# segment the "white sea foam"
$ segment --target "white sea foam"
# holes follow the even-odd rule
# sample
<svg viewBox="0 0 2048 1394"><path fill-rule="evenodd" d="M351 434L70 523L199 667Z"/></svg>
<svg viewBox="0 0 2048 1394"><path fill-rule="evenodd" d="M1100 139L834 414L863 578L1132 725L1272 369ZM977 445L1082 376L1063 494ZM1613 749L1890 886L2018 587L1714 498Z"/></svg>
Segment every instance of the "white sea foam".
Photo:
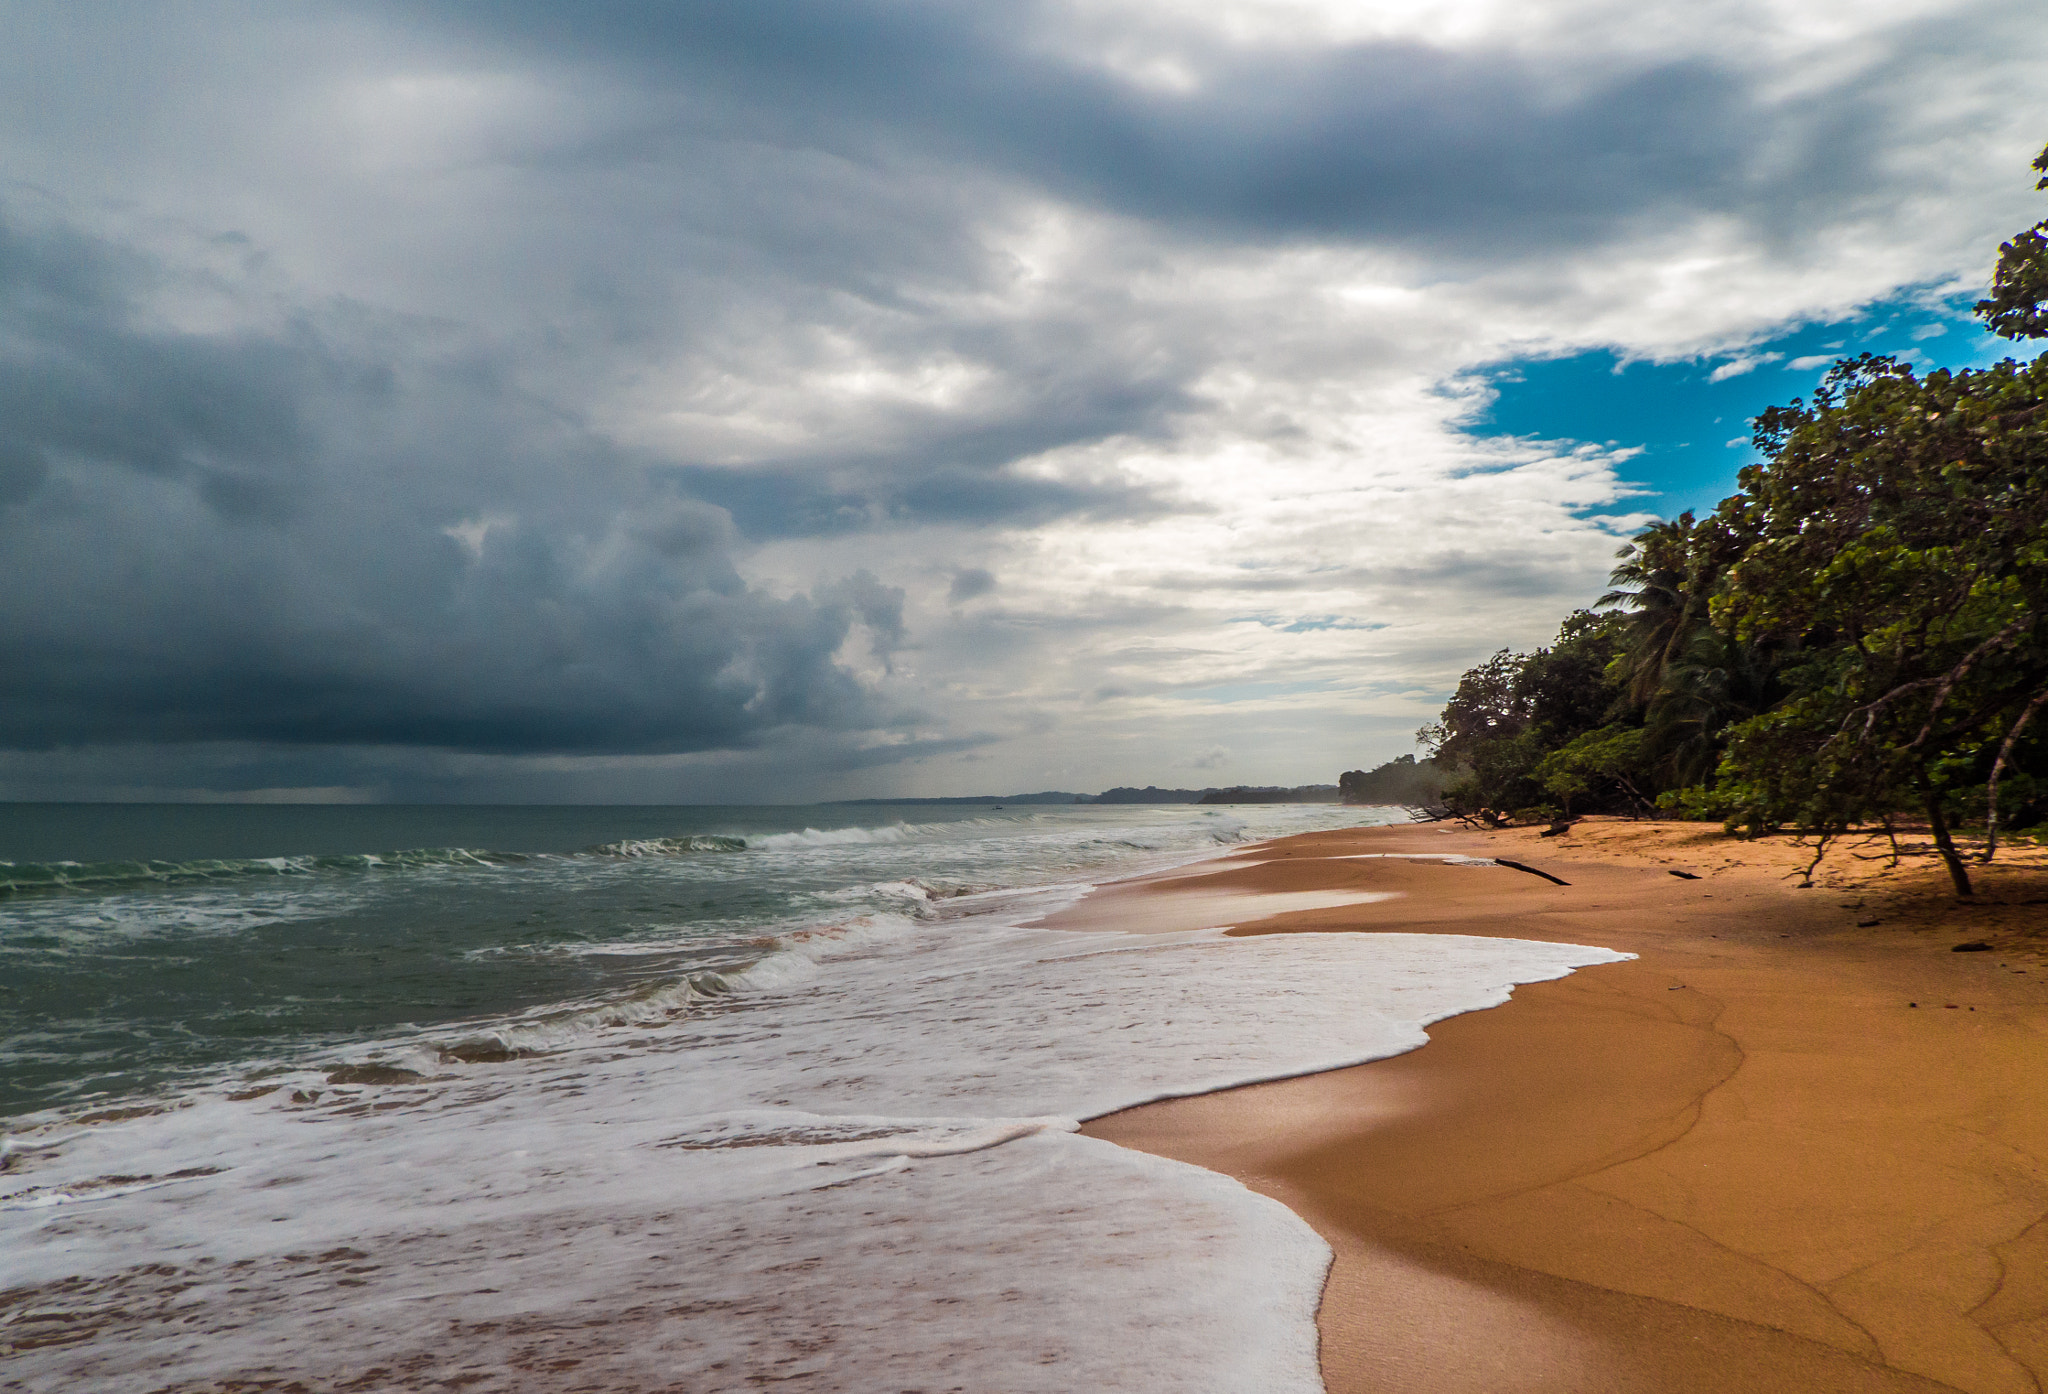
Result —
<svg viewBox="0 0 2048 1394"><path fill-rule="evenodd" d="M878 827L857 827L823 830L808 828L798 831L763 835L747 839L749 850L780 851L814 848L856 846L905 842L924 829L904 824L892 824Z"/></svg>
<svg viewBox="0 0 2048 1394"><path fill-rule="evenodd" d="M810 899L821 904L846 904L878 899L927 902L933 899L933 889L917 879L912 878L883 882L876 882L812 893Z"/></svg>
<svg viewBox="0 0 2048 1394"><path fill-rule="evenodd" d="M119 895L77 900L59 897L7 904L0 911L0 957L50 958L81 948L104 952L112 945L169 938L188 940L209 936L235 936L263 927L320 917L342 902L346 894L323 887L260 888L219 891L209 887L184 891L174 899Z"/></svg>
<svg viewBox="0 0 2048 1394"><path fill-rule="evenodd" d="M627 859L662 856L679 856L695 853L744 851L749 846L743 837L723 835L692 835L680 837L628 839L599 845L590 849L590 855Z"/></svg>
<svg viewBox="0 0 2048 1394"><path fill-rule="evenodd" d="M413 1388L459 1379L478 1389L741 1388L802 1375L807 1389L1319 1389L1314 1316L1328 1251L1298 1217L1225 1178L1074 1135L1074 1121L1145 1101L1379 1058L1420 1045L1427 1022L1504 1001L1511 986L1624 957L1603 949L1440 935L1068 934L966 919L877 915L798 937L731 979L722 1005L613 1026L547 1058L453 1067L405 1057L437 1077L376 1087L292 1076L260 1100L214 1095L172 1112L27 1141L0 1182L0 1246L10 1287L66 1282L53 1322L91 1325L91 1337L16 1351L9 1376L25 1388L139 1391L242 1379Z"/></svg>

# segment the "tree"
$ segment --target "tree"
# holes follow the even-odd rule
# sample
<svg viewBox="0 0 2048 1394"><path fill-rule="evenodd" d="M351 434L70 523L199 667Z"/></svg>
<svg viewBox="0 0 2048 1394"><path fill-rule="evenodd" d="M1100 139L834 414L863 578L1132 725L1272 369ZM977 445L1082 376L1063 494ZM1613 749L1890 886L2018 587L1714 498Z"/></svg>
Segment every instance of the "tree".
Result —
<svg viewBox="0 0 2048 1394"><path fill-rule="evenodd" d="M1617 553L1618 563L1609 576L1613 588L1596 602L1598 608L1620 607L1626 615L1621 662L1631 702L1647 707L1664 683L1666 673L1708 623L1707 603L1717 582L1725 548L1715 545L1715 519L1700 525L1689 510L1674 520L1654 522Z"/></svg>
<svg viewBox="0 0 2048 1394"><path fill-rule="evenodd" d="M1978 302L1974 309L1995 334L2011 339L2048 337L2048 236L2048 220L2044 220L2002 245L1993 277L1990 298ZM2036 183L2037 190L2048 190L2048 147L2031 164L2045 176Z"/></svg>
<svg viewBox="0 0 2048 1394"><path fill-rule="evenodd" d="M1787 822L1824 834L1905 804L1924 810L1959 895L1970 895L1969 879L1948 827L1958 796L1973 786L1985 786L1994 823L1999 749L2015 742L2048 687L2048 644L2039 619L2048 607L2048 435L2041 417L2048 394L2048 354L2026 367L2009 360L1981 372L1936 371L1921 379L1897 360L1868 356L1836 365L1812 403L1768 410L1757 420L1757 444L1772 460L1742 473L1742 492L1721 507L1754 538L1711 606L1717 626L1737 640L1797 645L1805 655L1787 674L1790 699L1736 726L1720 772L1736 821L1759 827Z"/></svg>
<svg viewBox="0 0 2048 1394"><path fill-rule="evenodd" d="M1413 755L1404 755L1368 771L1356 770L1344 772L1339 781L1340 798L1345 804L1378 805L1428 805L1440 801L1445 783L1445 771L1436 761L1426 760L1418 763Z"/></svg>
<svg viewBox="0 0 2048 1394"><path fill-rule="evenodd" d="M1536 773L1546 790L1560 798L1565 813L1572 813L1574 801L1621 797L1636 811L1651 812L1654 806L1642 787L1648 782L1645 755L1645 732L1642 727L1614 724L1581 734L1542 759Z"/></svg>
<svg viewBox="0 0 2048 1394"><path fill-rule="evenodd" d="M1444 800L1456 809L1514 809L1540 805L1548 793L1539 767L1550 752L1614 719L1625 704L1620 683L1610 672L1620 652L1619 619L1578 610L1563 622L1553 646L1522 655L1503 650L1465 674L1439 721L1417 732L1439 766L1462 766L1468 773L1444 789Z"/></svg>
<svg viewBox="0 0 2048 1394"><path fill-rule="evenodd" d="M1477 667L1466 672L1438 720L1417 730L1417 742L1430 748L1434 760L1447 765L1466 763L1480 746L1519 734L1528 720L1528 702L1516 693L1516 681L1525 658L1504 648Z"/></svg>
<svg viewBox="0 0 2048 1394"><path fill-rule="evenodd" d="M1647 710L1645 758L1656 771L1659 787L1671 789L1702 784L1712 777L1726 746L1727 729L1767 710L1786 695L1780 672L1796 654L1764 642L1734 639L1705 623L1694 630L1680 656L1664 668L1662 684L1652 697Z"/></svg>

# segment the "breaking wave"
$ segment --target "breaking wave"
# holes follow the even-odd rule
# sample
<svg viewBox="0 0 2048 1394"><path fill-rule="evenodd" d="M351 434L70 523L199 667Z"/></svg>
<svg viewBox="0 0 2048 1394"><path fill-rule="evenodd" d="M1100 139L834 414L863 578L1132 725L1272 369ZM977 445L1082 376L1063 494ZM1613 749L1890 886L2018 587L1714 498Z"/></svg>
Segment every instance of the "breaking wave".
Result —
<svg viewBox="0 0 2048 1394"><path fill-rule="evenodd" d="M901 843L926 830L918 825L895 824L876 828L855 827L825 830L807 828L802 831L770 834L750 840L746 846L762 850L789 850L805 848Z"/></svg>
<svg viewBox="0 0 2048 1394"><path fill-rule="evenodd" d="M309 877L323 874L390 872L448 868L513 866L553 858L556 854L511 852L457 847L432 847L346 855L303 855L229 859L0 862L0 896L46 890L116 890L141 886ZM621 859L744 851L750 846L746 838L722 835L693 835L684 837L631 839L590 847L583 856Z"/></svg>
<svg viewBox="0 0 2048 1394"><path fill-rule="evenodd" d="M604 844L588 849L588 855L618 858L638 858L708 852L731 852L747 850L750 843L743 837L718 835L694 835L686 837L630 839Z"/></svg>
<svg viewBox="0 0 2048 1394"><path fill-rule="evenodd" d="M103 890L134 886L312 876L320 873L398 871L448 867L513 865L533 860L524 854L450 847L345 855L311 855L232 859L11 862L0 861L0 895L42 890Z"/></svg>
<svg viewBox="0 0 2048 1394"><path fill-rule="evenodd" d="M645 1025L673 1018L707 1002L728 1002L736 996L788 990L812 982L820 975L820 963L900 941L919 930L915 917L880 912L773 936L758 944L764 956L720 970L705 969L654 984L617 999L533 1012L522 1018L482 1027L458 1036L435 1040L423 1047L437 1064L487 1063L551 1053L582 1042L596 1032L620 1026Z"/></svg>
<svg viewBox="0 0 2048 1394"><path fill-rule="evenodd" d="M458 867L502 867L555 858L560 854L510 852L457 847L439 847L344 855L303 855L229 859L0 862L0 896L43 890L116 890L129 887L313 876L322 874L385 872ZM610 859L639 859L754 850L775 851L902 843L925 829L900 824L874 828L810 829L755 837L715 834L626 839L589 847L580 856Z"/></svg>

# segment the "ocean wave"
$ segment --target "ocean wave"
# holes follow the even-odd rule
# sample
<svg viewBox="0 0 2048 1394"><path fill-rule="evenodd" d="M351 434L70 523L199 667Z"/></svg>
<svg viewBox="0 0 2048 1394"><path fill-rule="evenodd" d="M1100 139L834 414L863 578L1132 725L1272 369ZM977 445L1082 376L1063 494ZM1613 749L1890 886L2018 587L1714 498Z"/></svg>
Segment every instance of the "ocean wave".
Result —
<svg viewBox="0 0 2048 1394"><path fill-rule="evenodd" d="M629 839L603 844L587 849L587 855L617 858L636 858L685 855L693 853L745 851L750 843L743 837L719 835L692 835L684 837Z"/></svg>
<svg viewBox="0 0 2048 1394"><path fill-rule="evenodd" d="M1011 924L1053 912L1097 883L1235 850L1227 844L1343 821L1388 819L1386 811L1274 810L1082 809L953 820L853 815L865 826L845 827L833 810L633 817L617 821L465 819L438 831L409 812L353 845L469 844L371 856L0 866L0 976L17 989L0 993L0 1034L48 1030L48 1058L31 1071L1 1069L21 1107L72 1099L80 1089L145 1090L249 1061L301 1060L343 1049L440 1041L460 1058L543 1053L607 1029L751 1014L747 990L786 982L801 992L828 987L838 970L817 958L865 946L874 924L836 929L866 914L899 916L883 936L917 925L919 938L949 939L988 917ZM330 978L304 953L271 950L304 944L397 947L420 972L386 976L362 953L344 952ZM176 994L219 977L219 1003L195 1013ZM286 849L291 831L248 821L240 837L277 835ZM133 1012L132 1029L113 1039L103 1025ZM433 1075L448 1068L432 1047L420 1063ZM520 847L528 857L473 851L477 847ZM309 930L249 935L306 920ZM445 973L458 988L442 995L432 977ZM410 1022L392 1038L384 1023Z"/></svg>
<svg viewBox="0 0 2048 1394"><path fill-rule="evenodd" d="M313 876L321 873L395 871L448 867L512 865L532 860L523 854L452 847L341 855L310 855L231 859L12 862L0 861L0 895L49 890L106 890L132 886Z"/></svg>
<svg viewBox="0 0 2048 1394"><path fill-rule="evenodd" d="M372 853L177 860L155 859L25 862L0 861L0 896L37 891L102 891L144 886L312 877L323 874L412 871L460 867L505 867L529 863L552 855L457 847L428 847ZM630 839L590 847L582 856L627 859L747 850L748 840L732 835L694 835L685 837Z"/></svg>
<svg viewBox="0 0 2048 1394"><path fill-rule="evenodd" d="M894 824L873 828L856 827L824 830L808 828L801 831L770 834L748 840L747 847L760 850L789 850L806 848L901 843L926 830L920 825Z"/></svg>
<svg viewBox="0 0 2048 1394"><path fill-rule="evenodd" d="M440 1037L399 1051L396 1055L378 1055L368 1063L383 1064L397 1058L400 1067L424 1076L434 1066L493 1063L548 1054L579 1044L593 1035L612 1028L645 1025L673 1018L704 1002L730 996L735 990L726 974L708 971L649 987L622 999L565 1009L559 1008L521 1020L476 1029L457 1036Z"/></svg>
<svg viewBox="0 0 2048 1394"><path fill-rule="evenodd" d="M732 992L772 992L806 984L819 977L822 963L900 941L920 931L918 919L902 914L875 913L835 924L790 932L776 937L772 953L736 973L720 975Z"/></svg>
<svg viewBox="0 0 2048 1394"><path fill-rule="evenodd" d="M952 892L933 887L915 876L888 881L868 883L835 889L810 892L811 898L821 903L834 904L861 903L877 899L927 902L937 897L944 897Z"/></svg>
<svg viewBox="0 0 2048 1394"><path fill-rule="evenodd" d="M557 858L564 854L513 852L461 847L425 847L373 853L218 859L140 859L89 861L0 862L0 897L38 891L116 891L133 887L311 877L323 874L384 872L464 867L501 867ZM1014 820L976 818L938 825L898 823L872 827L814 828L757 835L708 834L624 839L592 846L573 856L621 861L749 851L784 852L906 844L933 834L1014 826ZM1083 837L1083 845L1155 853L1184 845L1187 829L1161 826ZM1246 823L1233 815L1210 814L1195 835L1211 845L1228 845L1249 839Z"/></svg>
<svg viewBox="0 0 2048 1394"><path fill-rule="evenodd" d="M676 979L650 984L631 994L610 1000L549 1009L521 1018L403 1048L426 1053L421 1057L441 1065L490 1063L551 1053L576 1045L595 1034L619 1027L644 1025L676 1017L708 1003L730 1003L734 998L807 986L820 976L822 963L905 939L922 927L908 915L877 913L784 933L756 943L767 951L752 961L721 969L704 969ZM389 1064L389 1057L381 1053L368 1063ZM403 1067L424 1073L421 1067L408 1063Z"/></svg>

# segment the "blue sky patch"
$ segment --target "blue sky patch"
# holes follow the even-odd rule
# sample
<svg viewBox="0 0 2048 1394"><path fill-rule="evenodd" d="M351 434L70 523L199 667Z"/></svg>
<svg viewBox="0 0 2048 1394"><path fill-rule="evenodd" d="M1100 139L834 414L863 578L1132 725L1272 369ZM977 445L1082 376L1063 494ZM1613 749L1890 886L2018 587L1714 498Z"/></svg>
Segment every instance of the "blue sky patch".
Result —
<svg viewBox="0 0 2048 1394"><path fill-rule="evenodd" d="M1678 363L1622 362L1604 348L1560 359L1515 361L1487 375L1499 395L1490 410L1468 427L1469 432L1643 448L1622 467L1623 478L1646 492L1593 513L1706 511L1735 490L1737 470L1758 458L1750 442L1750 419L1766 407L1809 396L1835 359L1865 352L1889 353L1911 361L1918 369L1981 367L2015 354L2014 346L1985 332L1968 311L1975 295L1936 301L1908 294L1874 304L1854 318L1813 325L1737 350Z"/></svg>

